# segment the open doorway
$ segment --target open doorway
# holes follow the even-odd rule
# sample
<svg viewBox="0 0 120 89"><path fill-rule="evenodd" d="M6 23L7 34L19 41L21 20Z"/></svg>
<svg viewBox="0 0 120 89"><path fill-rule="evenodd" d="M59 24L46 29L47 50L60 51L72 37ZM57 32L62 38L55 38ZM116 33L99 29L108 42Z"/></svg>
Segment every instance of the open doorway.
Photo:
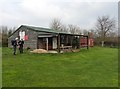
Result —
<svg viewBox="0 0 120 89"><path fill-rule="evenodd" d="M44 36L44 38L38 38L37 47L39 49L43 49L47 50L47 40ZM52 37L48 37L48 50L51 50L52 48Z"/></svg>

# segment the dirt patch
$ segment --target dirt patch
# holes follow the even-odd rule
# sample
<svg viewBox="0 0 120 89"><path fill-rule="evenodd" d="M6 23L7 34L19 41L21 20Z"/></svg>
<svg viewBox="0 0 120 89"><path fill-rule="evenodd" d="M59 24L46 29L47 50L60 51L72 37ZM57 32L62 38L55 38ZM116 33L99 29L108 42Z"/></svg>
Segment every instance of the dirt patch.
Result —
<svg viewBox="0 0 120 89"><path fill-rule="evenodd" d="M73 52L80 52L80 49L75 49L73 50L71 51Z"/></svg>
<svg viewBox="0 0 120 89"><path fill-rule="evenodd" d="M48 53L48 51L43 49L36 49L32 51L29 52L36 53Z"/></svg>

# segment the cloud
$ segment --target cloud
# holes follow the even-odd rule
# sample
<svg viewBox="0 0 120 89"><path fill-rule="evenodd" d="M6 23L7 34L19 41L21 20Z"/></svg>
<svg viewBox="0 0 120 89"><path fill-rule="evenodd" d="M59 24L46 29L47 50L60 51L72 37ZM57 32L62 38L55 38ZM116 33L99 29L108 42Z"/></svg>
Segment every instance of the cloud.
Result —
<svg viewBox="0 0 120 89"><path fill-rule="evenodd" d="M12 1L4 0L0 0L0 8L3 8L1 9L0 10L0 17L2 20L2 22L0 24L4 25L13 26L18 26L22 24L34 25L38 26L49 27L49 25L50 21L54 18L58 18L62 19L63 23L68 24L72 24L81 26L82 28L86 28L88 29L93 27L96 21L96 18L99 16L105 15L109 15L112 17L118 18L117 17L117 2L99 2L93 1L95 2L90 2L86 0L88 2L81 0L81 2L78 0L65 0L67 1L61 0L10 0Z"/></svg>

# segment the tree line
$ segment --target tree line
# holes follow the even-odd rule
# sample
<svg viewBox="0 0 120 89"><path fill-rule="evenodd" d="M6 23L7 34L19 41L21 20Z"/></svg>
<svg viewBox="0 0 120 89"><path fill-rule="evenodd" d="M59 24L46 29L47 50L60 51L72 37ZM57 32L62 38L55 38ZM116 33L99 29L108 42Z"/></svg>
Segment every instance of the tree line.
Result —
<svg viewBox="0 0 120 89"><path fill-rule="evenodd" d="M64 32L75 34L79 34L88 35L88 33L92 33L93 35L92 39L93 38L95 42L95 45L108 46L114 46L118 45L118 34L117 21L113 18L108 17L110 16L100 16L102 17L98 17L94 26L94 28L92 28L85 30L87 29L82 29L81 27L76 25L70 24L67 25L63 24L61 19L57 18L52 19L52 21L50 23L49 27L52 29ZM16 27L9 28L8 26L0 26L0 43L2 43L2 46L7 46L8 44L8 38L16 29Z"/></svg>
<svg viewBox="0 0 120 89"><path fill-rule="evenodd" d="M10 28L7 26L0 26L0 43L1 45L0 46L7 47L8 45L8 38L16 29L16 27L12 27Z"/></svg>
<svg viewBox="0 0 120 89"><path fill-rule="evenodd" d="M105 46L118 46L118 34L117 21L113 18L108 17L110 16L100 16L102 17L98 17L96 22L94 28L91 28L87 30L86 29L82 29L78 26L70 24L66 25L63 24L61 20L56 18L52 20L50 24L50 28L53 29L60 31L62 31L74 34L78 34L89 35L87 34L92 33L93 35L93 37L92 37L94 40L95 45L101 45L102 47Z"/></svg>

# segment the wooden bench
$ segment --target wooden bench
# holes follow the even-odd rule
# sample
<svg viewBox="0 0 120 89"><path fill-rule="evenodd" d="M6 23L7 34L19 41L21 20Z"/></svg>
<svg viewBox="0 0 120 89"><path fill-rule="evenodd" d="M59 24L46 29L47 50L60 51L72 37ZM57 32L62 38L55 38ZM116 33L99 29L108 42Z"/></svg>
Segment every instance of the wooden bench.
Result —
<svg viewBox="0 0 120 89"><path fill-rule="evenodd" d="M72 53L72 46L64 46L59 48L61 49L65 52L67 52L71 51Z"/></svg>

